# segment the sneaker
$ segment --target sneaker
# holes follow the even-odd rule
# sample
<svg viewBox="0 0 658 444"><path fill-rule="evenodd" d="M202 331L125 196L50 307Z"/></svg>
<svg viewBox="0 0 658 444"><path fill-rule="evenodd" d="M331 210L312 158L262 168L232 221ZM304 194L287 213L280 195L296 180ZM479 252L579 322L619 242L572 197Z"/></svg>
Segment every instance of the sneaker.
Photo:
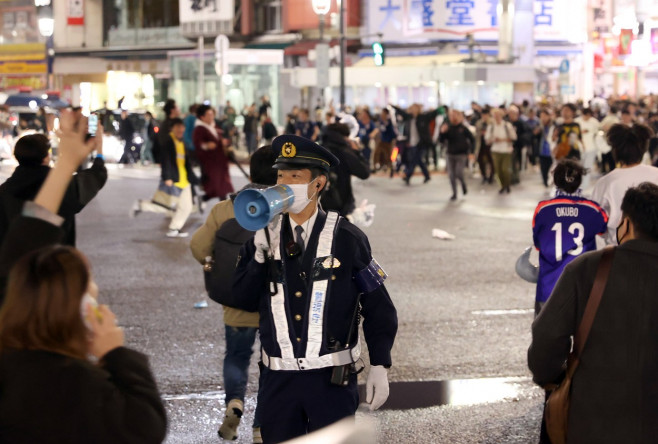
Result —
<svg viewBox="0 0 658 444"><path fill-rule="evenodd" d="M229 401L226 410L224 420L218 431L219 438L220 437L227 440L236 440L238 436L237 433L238 428L243 412L244 407L242 401L237 399L233 399ZM260 435L260 429L258 429L259 433Z"/></svg>
<svg viewBox="0 0 658 444"><path fill-rule="evenodd" d="M135 218L138 214L142 212L141 208L141 204L139 200L136 200L133 204L130 210L129 215L131 218Z"/></svg>
<svg viewBox="0 0 658 444"><path fill-rule="evenodd" d="M431 180L431 178L429 177L427 177L425 178L423 183L425 184Z"/></svg>
<svg viewBox="0 0 658 444"><path fill-rule="evenodd" d="M254 427L253 430L253 444L262 444L263 442L261 431L260 427Z"/></svg>
<svg viewBox="0 0 658 444"><path fill-rule="evenodd" d="M174 230L170 229L166 234L167 237L172 238L184 238L188 237L189 234L185 232L181 232L180 230Z"/></svg>
<svg viewBox="0 0 658 444"><path fill-rule="evenodd" d="M450 197L450 201L455 201L457 200L457 196L458 195L454 194Z"/></svg>

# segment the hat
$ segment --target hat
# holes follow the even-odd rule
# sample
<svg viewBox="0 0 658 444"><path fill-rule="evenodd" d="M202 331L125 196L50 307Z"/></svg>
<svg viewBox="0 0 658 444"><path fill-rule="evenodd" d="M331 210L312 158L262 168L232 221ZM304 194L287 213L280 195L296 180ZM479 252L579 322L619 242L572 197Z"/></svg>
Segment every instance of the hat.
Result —
<svg viewBox="0 0 658 444"><path fill-rule="evenodd" d="M328 172L333 167L337 166L339 162L338 158L332 154L329 150L306 138L294 135L282 135L275 138L272 143L272 147L274 151L279 153L273 168L278 169L301 169L318 167Z"/></svg>

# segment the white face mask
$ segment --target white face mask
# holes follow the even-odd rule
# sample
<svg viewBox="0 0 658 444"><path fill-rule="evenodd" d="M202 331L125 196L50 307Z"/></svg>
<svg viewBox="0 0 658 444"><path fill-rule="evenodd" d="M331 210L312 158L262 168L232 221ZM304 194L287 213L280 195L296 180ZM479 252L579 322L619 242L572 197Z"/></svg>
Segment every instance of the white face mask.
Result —
<svg viewBox="0 0 658 444"><path fill-rule="evenodd" d="M289 184L288 186L293 190L294 198L293 204L289 207L288 212L295 214L301 213L306 207L310 203L317 192L317 190L310 199L308 196L308 186L314 182L317 178L306 184Z"/></svg>

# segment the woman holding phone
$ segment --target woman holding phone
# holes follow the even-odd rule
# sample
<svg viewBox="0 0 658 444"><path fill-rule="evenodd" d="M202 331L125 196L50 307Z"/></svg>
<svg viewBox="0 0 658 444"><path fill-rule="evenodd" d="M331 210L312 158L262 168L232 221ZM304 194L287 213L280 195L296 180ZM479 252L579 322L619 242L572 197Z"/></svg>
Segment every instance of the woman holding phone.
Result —
<svg viewBox="0 0 658 444"><path fill-rule="evenodd" d="M10 269L5 299L0 309L0 443L158 443L163 441L166 433L166 414L145 355L124 347L123 330L116 325L116 318L106 305L97 306L98 289L92 277L87 259L75 248L54 244L63 234L59 228L63 220L56 213L75 170L93 147L93 143L85 143L86 123L78 130L70 113L62 115L62 156L50 173L34 200L26 202L22 213L12 224L0 250L0 276L4 282L5 271Z"/></svg>

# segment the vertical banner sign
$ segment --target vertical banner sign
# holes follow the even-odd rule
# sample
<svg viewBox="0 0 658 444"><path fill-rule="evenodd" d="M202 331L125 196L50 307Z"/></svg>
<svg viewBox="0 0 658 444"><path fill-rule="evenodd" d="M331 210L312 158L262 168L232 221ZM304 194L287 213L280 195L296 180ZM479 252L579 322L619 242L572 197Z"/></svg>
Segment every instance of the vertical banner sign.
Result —
<svg viewBox="0 0 658 444"><path fill-rule="evenodd" d="M631 52L631 44L633 40L633 29L622 29L620 33L619 40L619 55L629 55Z"/></svg>
<svg viewBox="0 0 658 444"><path fill-rule="evenodd" d="M68 0L67 23L69 25L84 25L84 0Z"/></svg>

